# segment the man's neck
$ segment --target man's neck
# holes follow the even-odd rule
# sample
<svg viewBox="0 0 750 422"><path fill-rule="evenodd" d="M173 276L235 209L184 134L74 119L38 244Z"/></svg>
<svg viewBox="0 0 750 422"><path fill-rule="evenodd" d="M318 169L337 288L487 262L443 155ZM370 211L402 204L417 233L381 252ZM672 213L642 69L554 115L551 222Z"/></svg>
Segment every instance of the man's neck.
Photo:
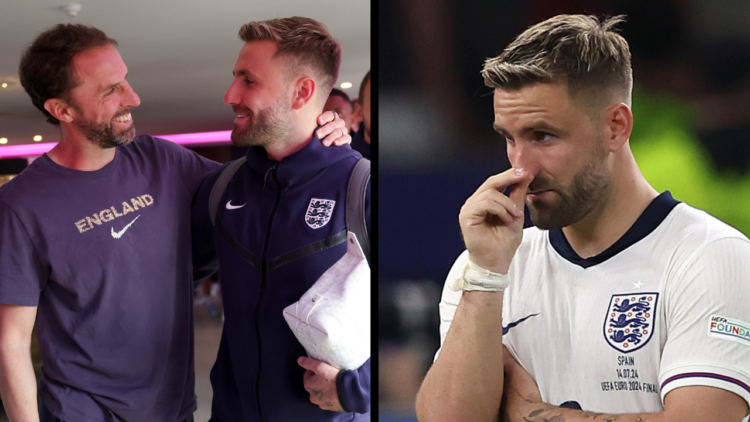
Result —
<svg viewBox="0 0 750 422"><path fill-rule="evenodd" d="M116 152L116 148L102 148L85 138L80 132L72 133L64 129L62 131L62 140L51 150L47 153L48 157L58 165L75 170L86 171L94 171L99 170L111 162L114 158Z"/></svg>
<svg viewBox="0 0 750 422"><path fill-rule="evenodd" d="M582 258L587 258L598 255L610 247L628 231L652 201L658 196L658 192L650 186L640 172L634 160L625 164L619 177L614 177L608 199L581 220L562 229L565 236L574 251Z"/></svg>
<svg viewBox="0 0 750 422"><path fill-rule="evenodd" d="M317 127L313 120L311 124L300 125L296 123L294 132L284 139L279 139L269 145L266 145L264 148L269 159L276 161L280 161L304 148L314 137L313 131Z"/></svg>

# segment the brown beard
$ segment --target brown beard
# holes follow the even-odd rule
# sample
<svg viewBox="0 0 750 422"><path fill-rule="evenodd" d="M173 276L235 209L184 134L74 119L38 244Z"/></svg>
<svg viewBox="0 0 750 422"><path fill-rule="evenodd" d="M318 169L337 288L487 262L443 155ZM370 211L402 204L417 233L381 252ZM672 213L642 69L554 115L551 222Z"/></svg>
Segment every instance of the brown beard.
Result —
<svg viewBox="0 0 750 422"><path fill-rule="evenodd" d="M290 113L291 105L286 103L282 94L272 106L262 110L256 114L252 114L246 119L251 119L247 128L241 130L236 124L231 135L232 143L236 146L265 146L281 139L287 138L293 132L293 125L291 121Z"/></svg>
<svg viewBox="0 0 750 422"><path fill-rule="evenodd" d="M112 148L118 146L126 145L132 142L136 134L134 122L127 128L119 132L115 132L113 125L111 121L103 123L97 123L84 120L74 122L84 136L93 143L104 149ZM129 113L131 110L124 110L120 110L114 115L119 116ZM83 117L83 112L77 105L73 105L74 109Z"/></svg>
<svg viewBox="0 0 750 422"><path fill-rule="evenodd" d="M562 228L580 221L607 198L611 186L609 172L603 161L606 153L602 147L597 147L593 153L590 160L574 177L568 186L557 188L552 186L543 179L535 179L531 184L528 190L533 191L552 189L559 199L556 203L544 202L539 200L527 202L532 222L539 228L552 230Z"/></svg>

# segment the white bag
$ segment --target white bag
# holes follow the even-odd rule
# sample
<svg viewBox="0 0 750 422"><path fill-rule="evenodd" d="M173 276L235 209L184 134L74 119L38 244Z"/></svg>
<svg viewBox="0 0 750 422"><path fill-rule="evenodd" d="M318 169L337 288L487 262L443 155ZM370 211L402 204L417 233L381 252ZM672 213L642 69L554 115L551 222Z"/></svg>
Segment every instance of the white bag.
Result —
<svg viewBox="0 0 750 422"><path fill-rule="evenodd" d="M347 253L331 267L325 271L309 290L295 303L284 309L283 315L295 335L310 357L327 363L339 369L349 370L359 368L370 356L370 269L355 235L348 231L347 240Z"/></svg>

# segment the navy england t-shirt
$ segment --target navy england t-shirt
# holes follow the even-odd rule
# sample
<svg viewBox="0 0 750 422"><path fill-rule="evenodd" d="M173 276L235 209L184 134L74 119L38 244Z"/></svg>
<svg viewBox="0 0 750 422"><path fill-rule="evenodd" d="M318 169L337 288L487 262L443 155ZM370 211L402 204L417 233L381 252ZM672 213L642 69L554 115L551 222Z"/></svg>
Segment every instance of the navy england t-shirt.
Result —
<svg viewBox="0 0 750 422"><path fill-rule="evenodd" d="M43 367L40 388L41 397L51 412L65 421L129 421L180 422L195 410L193 341L191 237L191 201L205 175L220 165L171 142L140 134L130 145L117 147L113 161L98 171L77 171L57 165L46 154L37 159L17 177L0 188L0 303L38 307L37 330Z"/></svg>

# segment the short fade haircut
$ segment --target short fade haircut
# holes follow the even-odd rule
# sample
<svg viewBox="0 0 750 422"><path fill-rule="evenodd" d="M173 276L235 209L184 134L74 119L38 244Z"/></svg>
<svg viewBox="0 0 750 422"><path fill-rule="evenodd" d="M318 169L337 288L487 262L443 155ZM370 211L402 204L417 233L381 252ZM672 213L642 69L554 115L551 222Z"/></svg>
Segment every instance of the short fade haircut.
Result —
<svg viewBox="0 0 750 422"><path fill-rule="evenodd" d="M351 104L351 100L349 96L343 91L339 89L335 88L333 88L330 93L328 97L334 96L338 96L344 99Z"/></svg>
<svg viewBox="0 0 750 422"><path fill-rule="evenodd" d="M250 22L242 26L239 32L239 38L245 42L270 40L276 42L277 48L274 57L286 56L292 61L285 67L289 77L295 77L297 69L311 70L319 79L322 102L327 98L338 77L342 54L342 48L340 42L330 34L326 26L322 23L309 18L301 17L291 17L264 21Z"/></svg>
<svg viewBox="0 0 750 422"><path fill-rule="evenodd" d="M565 85L572 99L581 100L584 104L597 111L611 100L614 94L624 96L626 103L631 105L632 79L631 56L627 41L614 30L614 26L624 21L625 17L621 15L608 18L601 22L596 17L587 15L558 15L528 28L521 34L498 56L487 60L481 73L487 87L514 90L540 83L553 83Z"/></svg>
<svg viewBox="0 0 750 422"><path fill-rule="evenodd" d="M363 105L364 97L364 91L367 84L370 81L371 77L371 70L368 70L368 71L360 85L359 90L359 96L357 100L357 102L361 105Z"/></svg>
<svg viewBox="0 0 750 422"><path fill-rule="evenodd" d="M59 24L40 34L24 52L22 56L19 68L19 74L20 82L31 99L33 104L44 113L48 122L56 126L60 125L59 120L52 116L44 107L44 103L50 98L59 98L69 102L69 92L81 83L77 78L72 57L81 52L108 45L118 46L116 40L110 38L102 31L93 27L80 24Z"/></svg>

